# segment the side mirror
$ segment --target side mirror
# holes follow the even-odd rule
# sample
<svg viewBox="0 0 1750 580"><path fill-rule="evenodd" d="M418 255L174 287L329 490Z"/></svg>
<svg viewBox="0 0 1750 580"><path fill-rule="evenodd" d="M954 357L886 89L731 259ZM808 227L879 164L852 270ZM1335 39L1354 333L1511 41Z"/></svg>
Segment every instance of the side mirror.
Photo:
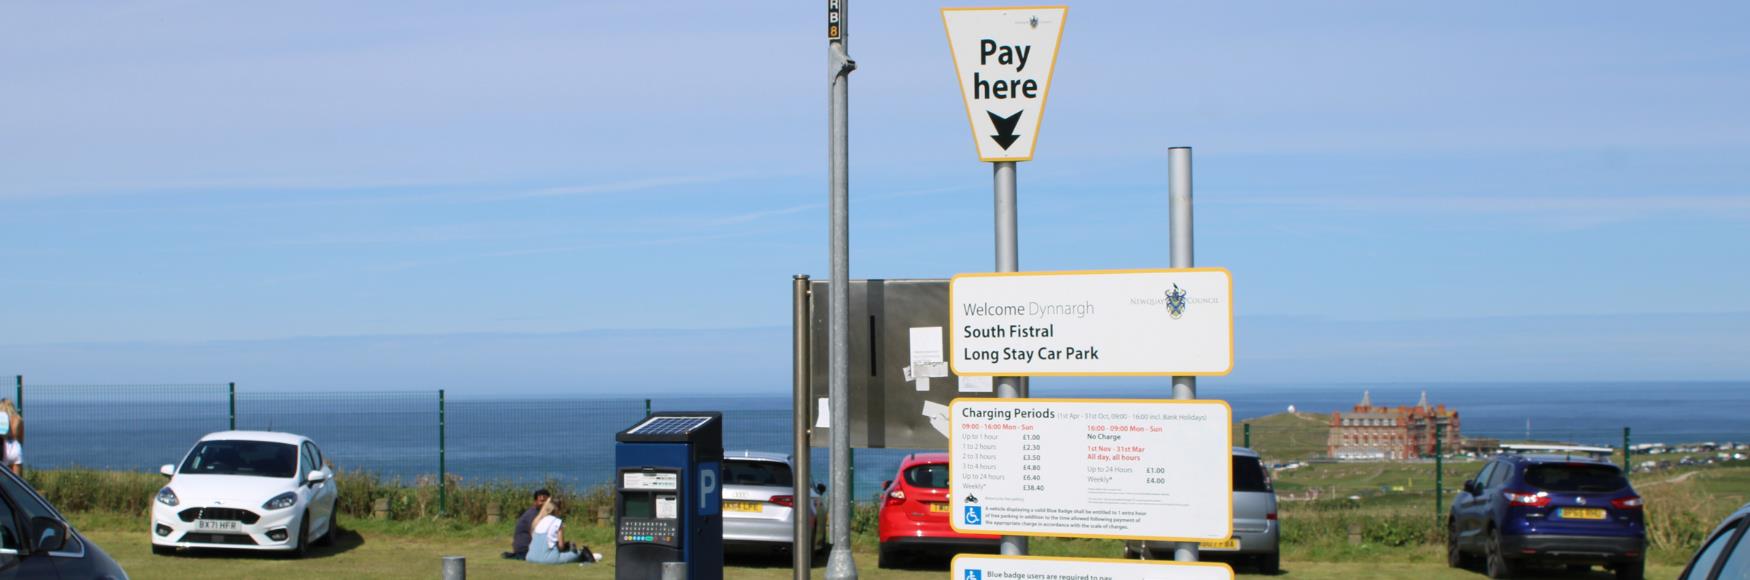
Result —
<svg viewBox="0 0 1750 580"><path fill-rule="evenodd" d="M159 473L167 477L172 477L175 472L175 466L172 464L165 464L160 467Z"/></svg>
<svg viewBox="0 0 1750 580"><path fill-rule="evenodd" d="M307 474L306 482L313 485L328 480L328 475L324 472L320 470L313 470Z"/></svg>
<svg viewBox="0 0 1750 580"><path fill-rule="evenodd" d="M892 480L886 480L881 483L880 489L884 491L891 487L892 482L893 484Z"/></svg>
<svg viewBox="0 0 1750 580"><path fill-rule="evenodd" d="M817 483L813 486L816 493L823 494L826 492L826 485L823 483Z"/></svg>
<svg viewBox="0 0 1750 580"><path fill-rule="evenodd" d="M1477 482L1474 480L1466 480L1463 485L1463 491L1474 495L1478 493Z"/></svg>
<svg viewBox="0 0 1750 580"><path fill-rule="evenodd" d="M43 553L58 551L65 547L69 534L69 530L66 524L55 518L40 516L32 518L29 523L34 541L32 552Z"/></svg>

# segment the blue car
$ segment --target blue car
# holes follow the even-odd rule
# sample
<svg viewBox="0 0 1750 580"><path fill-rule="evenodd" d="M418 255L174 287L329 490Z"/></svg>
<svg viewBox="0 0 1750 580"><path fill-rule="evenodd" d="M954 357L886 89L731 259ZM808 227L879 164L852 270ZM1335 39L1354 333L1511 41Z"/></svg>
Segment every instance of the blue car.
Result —
<svg viewBox="0 0 1750 580"><path fill-rule="evenodd" d="M1450 508L1447 534L1449 565L1465 568L1481 557L1489 578L1510 578L1522 567L1532 564L1559 564L1579 571L1599 564L1614 570L1618 579L1640 580L1643 575L1646 542L1642 500L1619 468L1602 460L1555 456L1503 455L1490 459L1474 480L1467 481Z"/></svg>

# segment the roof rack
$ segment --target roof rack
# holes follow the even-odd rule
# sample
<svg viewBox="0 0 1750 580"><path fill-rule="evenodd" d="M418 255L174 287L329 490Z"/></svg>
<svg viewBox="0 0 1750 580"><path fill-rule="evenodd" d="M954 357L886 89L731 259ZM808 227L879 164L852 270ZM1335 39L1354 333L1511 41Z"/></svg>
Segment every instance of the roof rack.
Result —
<svg viewBox="0 0 1750 580"><path fill-rule="evenodd" d="M1599 457L1609 457L1615 453L1615 449L1608 447L1571 444L1522 443L1502 443L1499 448L1504 452L1524 455L1529 454L1558 454L1563 455L1584 454Z"/></svg>

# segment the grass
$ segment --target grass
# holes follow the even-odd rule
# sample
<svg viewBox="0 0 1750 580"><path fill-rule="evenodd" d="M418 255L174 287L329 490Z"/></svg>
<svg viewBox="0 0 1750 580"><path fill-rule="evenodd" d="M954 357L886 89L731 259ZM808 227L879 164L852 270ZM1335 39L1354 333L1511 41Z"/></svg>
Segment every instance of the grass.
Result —
<svg viewBox="0 0 1750 580"><path fill-rule="evenodd" d="M1266 462L1274 462L1313 458L1325 455L1330 432L1329 415L1310 413L1280 413L1263 417L1244 419L1234 423L1233 440L1235 446L1245 445L1244 426L1250 424L1252 430L1251 447L1262 455Z"/></svg>

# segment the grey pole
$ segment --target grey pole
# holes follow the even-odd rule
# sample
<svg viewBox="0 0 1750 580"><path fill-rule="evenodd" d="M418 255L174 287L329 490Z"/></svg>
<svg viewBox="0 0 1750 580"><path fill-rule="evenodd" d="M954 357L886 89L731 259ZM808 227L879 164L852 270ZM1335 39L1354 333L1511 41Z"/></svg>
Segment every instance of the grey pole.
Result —
<svg viewBox="0 0 1750 580"><path fill-rule="evenodd" d="M812 519L818 515L813 513L809 433L810 421L809 386L810 376L809 343L811 335L809 312L810 278L804 274L793 278L793 458L794 464L793 487L794 504L805 517L794 517L793 538L793 575L796 580L806 580L810 577L813 554Z"/></svg>
<svg viewBox="0 0 1750 580"><path fill-rule="evenodd" d="M847 51L848 29L848 0L829 0L829 12L837 7L839 16L839 36L828 40L829 96L829 167L831 191L830 214L830 250L831 254L829 298L829 381L831 454L831 483L830 536L833 546L830 554L825 577L829 580L853 580L858 577L852 552L850 522L852 506L850 470L850 441L848 317L849 278L848 267L848 76L856 67Z"/></svg>
<svg viewBox="0 0 1750 580"><path fill-rule="evenodd" d="M444 556L442 563L442 576L443 580L465 580L466 576L466 567L465 558L461 556Z"/></svg>
<svg viewBox="0 0 1750 580"><path fill-rule="evenodd" d="M1191 147L1171 147L1169 151L1169 207L1171 268L1189 268L1194 266L1193 254ZM1196 400L1196 376L1173 376L1172 381L1173 399ZM1198 543L1178 543L1174 551L1174 561L1191 562L1199 560Z"/></svg>
<svg viewBox="0 0 1750 580"><path fill-rule="evenodd" d="M993 167L993 178L995 226L995 267L998 272L1018 272L1017 166L1015 162L994 162ZM998 398L1026 398L1021 378L1017 377L997 377L995 386ZM1004 555L1026 555L1028 551L1028 539L1024 536L1003 536L1000 541L999 552Z"/></svg>

